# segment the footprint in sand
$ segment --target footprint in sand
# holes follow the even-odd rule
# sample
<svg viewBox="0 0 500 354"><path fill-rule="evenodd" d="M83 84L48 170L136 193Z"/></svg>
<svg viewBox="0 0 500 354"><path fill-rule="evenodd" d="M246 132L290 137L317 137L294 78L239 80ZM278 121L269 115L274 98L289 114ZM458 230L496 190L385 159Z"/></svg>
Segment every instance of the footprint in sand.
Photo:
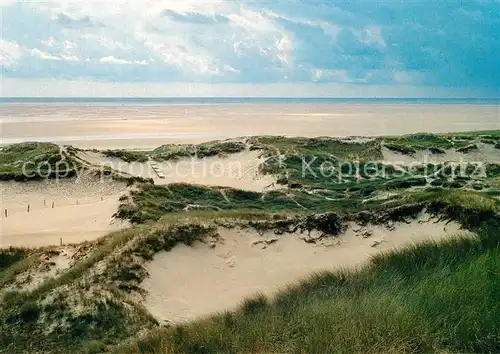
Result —
<svg viewBox="0 0 500 354"><path fill-rule="evenodd" d="M232 256L226 260L226 264L230 267L232 268L235 267L236 259L236 257L234 256Z"/></svg>

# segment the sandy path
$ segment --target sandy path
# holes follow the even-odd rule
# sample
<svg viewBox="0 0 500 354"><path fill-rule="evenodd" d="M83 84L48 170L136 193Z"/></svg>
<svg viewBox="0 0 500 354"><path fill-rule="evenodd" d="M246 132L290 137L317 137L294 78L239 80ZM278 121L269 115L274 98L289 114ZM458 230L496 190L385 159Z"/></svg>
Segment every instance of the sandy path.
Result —
<svg viewBox="0 0 500 354"><path fill-rule="evenodd" d="M259 135L330 136L351 136L398 135L422 131L431 132L444 132L489 129L500 129L497 105L438 104L285 104L210 105L206 106L192 105L115 105L55 104L5 104L0 107L0 121L2 125L1 144L30 140L62 142L80 147L111 148L136 148L155 147L167 142L199 142L240 136Z"/></svg>
<svg viewBox="0 0 500 354"><path fill-rule="evenodd" d="M428 239L437 240L458 233L459 225L452 223L448 224L431 222L423 223L415 222L411 224L398 224L396 230L390 231L382 227L372 227L372 237L364 238L354 231L358 226L351 227L341 238L331 240L330 246L320 246L306 243L296 235L281 235L278 241L262 249L261 245L252 245L254 241L264 239L255 232L223 229L219 231L224 240L224 244L219 244L212 250L207 244L197 243L193 247L177 246L171 252L158 254L147 266L150 277L144 281L143 287L148 293L144 303L147 309L158 319L176 323L234 308L246 297L258 292L270 295L286 285L303 278L313 272L323 270L333 270L340 267L355 267L367 261L373 255L382 250ZM263 235L267 239L278 237L271 233ZM376 248L372 245L381 242Z"/></svg>

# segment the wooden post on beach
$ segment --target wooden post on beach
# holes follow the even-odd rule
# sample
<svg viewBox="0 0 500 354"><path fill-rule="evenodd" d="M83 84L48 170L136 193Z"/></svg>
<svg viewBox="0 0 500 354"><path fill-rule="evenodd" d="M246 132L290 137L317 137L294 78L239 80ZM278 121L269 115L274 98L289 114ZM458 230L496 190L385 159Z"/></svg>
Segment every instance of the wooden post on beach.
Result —
<svg viewBox="0 0 500 354"><path fill-rule="evenodd" d="M63 240L64 239L60 238L60 243L61 247L63 244Z"/></svg>
<svg viewBox="0 0 500 354"><path fill-rule="evenodd" d="M30 204L28 204L27 208L27 212L30 212Z"/></svg>
<svg viewBox="0 0 500 354"><path fill-rule="evenodd" d="M54 202L52 202L52 208L54 208Z"/></svg>
<svg viewBox="0 0 500 354"><path fill-rule="evenodd" d="M8 211L6 208L4 211L5 215L5 217L8 217Z"/></svg>

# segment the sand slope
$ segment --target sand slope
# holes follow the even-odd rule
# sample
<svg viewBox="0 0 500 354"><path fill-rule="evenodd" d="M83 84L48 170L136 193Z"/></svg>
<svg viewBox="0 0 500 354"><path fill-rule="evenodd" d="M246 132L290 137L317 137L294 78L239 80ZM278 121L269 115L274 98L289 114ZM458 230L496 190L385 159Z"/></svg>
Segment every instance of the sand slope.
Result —
<svg viewBox="0 0 500 354"><path fill-rule="evenodd" d="M332 270L342 267L354 267L362 264L379 251L401 246L409 243L430 239L436 240L456 234L459 230L459 226L453 222L447 225L443 222L427 222L423 219L409 224L401 223L392 231L380 226L371 227L368 233L357 225L352 225L345 234L337 238L330 238L322 245L306 243L303 239L304 235L297 235L286 234L278 237L271 232L261 236L256 231L220 229L223 242L212 248L208 244L196 243L193 247L177 246L171 252L158 254L146 267L151 276L143 282L143 288L148 292L144 304L149 311L160 320L177 323L216 312L235 308L246 297L258 292L270 295L286 285L303 278L313 272L323 270ZM271 244L254 242L266 240L274 240Z"/></svg>
<svg viewBox="0 0 500 354"><path fill-rule="evenodd" d="M63 244L76 243L95 239L117 229L124 227L127 223L112 218L119 205L119 197L126 192L126 185L107 180L92 180L88 178L77 180L46 181L21 183L13 182L4 182L0 183L2 195L1 202L0 247L16 246L33 247L53 245L59 245L62 237ZM4 214L7 209L7 218ZM30 208L28 213L28 204Z"/></svg>

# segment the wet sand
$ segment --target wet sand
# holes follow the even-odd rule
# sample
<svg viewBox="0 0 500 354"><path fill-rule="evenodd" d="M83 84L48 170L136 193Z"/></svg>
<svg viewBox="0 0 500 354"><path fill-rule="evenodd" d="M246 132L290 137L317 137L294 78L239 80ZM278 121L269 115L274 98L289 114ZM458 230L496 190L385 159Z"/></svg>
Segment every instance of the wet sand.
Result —
<svg viewBox="0 0 500 354"><path fill-rule="evenodd" d="M69 144L84 148L124 148L135 149L156 147L167 142L179 143L198 142L242 136L262 135L313 136L369 136L406 134L424 131L437 133L459 131L500 129L499 106L490 104L380 104L352 103L346 104L317 103L313 104L231 104L209 105L113 105L83 104L4 104L0 106L1 137L0 144L7 144L24 141L50 141Z"/></svg>

